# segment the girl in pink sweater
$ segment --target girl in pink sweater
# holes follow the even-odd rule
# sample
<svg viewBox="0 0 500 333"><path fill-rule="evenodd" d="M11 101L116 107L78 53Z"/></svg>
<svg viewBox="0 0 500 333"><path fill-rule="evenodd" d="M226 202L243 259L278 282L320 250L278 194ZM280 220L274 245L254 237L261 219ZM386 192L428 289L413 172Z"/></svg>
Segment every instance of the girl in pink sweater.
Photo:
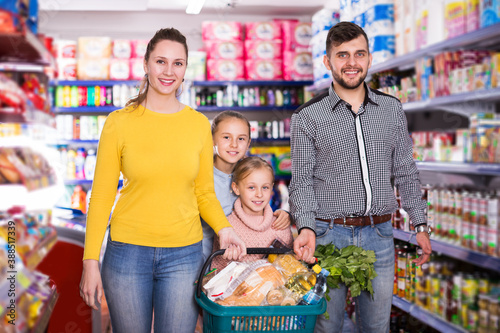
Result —
<svg viewBox="0 0 500 333"><path fill-rule="evenodd" d="M293 248L293 237L290 227L282 230L271 229L272 224L276 218L269 203L273 192L274 174L272 167L264 160L260 157L252 156L240 160L236 165L233 172L231 186L233 191L238 197L234 204L233 211L227 218L237 234L243 241L247 247L269 247L274 240L278 238L286 245ZM229 261L225 260L219 255L213 261L212 267L218 269L219 271L229 264ZM246 255L242 261L254 261L262 258L264 255ZM214 251L220 249L220 245L217 237L214 242Z"/></svg>

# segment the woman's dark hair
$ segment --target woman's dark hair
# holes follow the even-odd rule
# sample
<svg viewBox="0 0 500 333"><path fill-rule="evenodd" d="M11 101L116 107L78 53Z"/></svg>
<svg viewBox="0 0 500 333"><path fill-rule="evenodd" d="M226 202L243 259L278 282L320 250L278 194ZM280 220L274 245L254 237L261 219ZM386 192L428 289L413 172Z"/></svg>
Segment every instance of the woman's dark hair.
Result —
<svg viewBox="0 0 500 333"><path fill-rule="evenodd" d="M144 61L148 62L151 53L159 42L166 40L177 42L183 45L186 53L186 66L187 62L188 48L186 38L181 32L174 28L165 28L157 31L153 37L148 43L146 51L144 57ZM132 105L136 107L142 103L146 98L149 87L148 77L145 75L141 81L138 95L130 99L126 104L126 106Z"/></svg>
<svg viewBox="0 0 500 333"><path fill-rule="evenodd" d="M367 35L361 27L353 23L344 21L338 23L330 29L327 36L326 45L326 54L329 58L332 46L336 47L340 45L345 42L348 42L357 38L360 36L364 37L367 43L368 51L369 53L369 44Z"/></svg>
<svg viewBox="0 0 500 333"><path fill-rule="evenodd" d="M213 119L211 128L212 134L213 136L218 129L218 128L221 122L225 120L230 118L234 118L239 119L245 122L248 127L248 132L249 138L250 140L251 128L250 124L249 122L245 116L238 112L230 110L227 110L220 113Z"/></svg>
<svg viewBox="0 0 500 333"><path fill-rule="evenodd" d="M244 179L253 171L259 169L268 169L271 173L273 181L274 179L274 171L271 165L263 159L257 156L251 156L243 159L238 162L235 167L233 171L232 178L232 182L235 182L237 184Z"/></svg>

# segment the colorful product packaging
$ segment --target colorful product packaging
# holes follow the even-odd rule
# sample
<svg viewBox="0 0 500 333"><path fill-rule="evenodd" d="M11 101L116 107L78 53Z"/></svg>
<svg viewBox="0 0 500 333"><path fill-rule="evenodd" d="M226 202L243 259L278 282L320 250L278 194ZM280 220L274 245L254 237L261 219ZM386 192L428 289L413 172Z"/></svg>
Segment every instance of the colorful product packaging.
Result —
<svg viewBox="0 0 500 333"><path fill-rule="evenodd" d="M312 30L310 22L306 22L282 21L283 41L283 50L294 51L308 51L310 42L312 37Z"/></svg>
<svg viewBox="0 0 500 333"><path fill-rule="evenodd" d="M54 56L58 59L65 58L76 58L76 53L77 45L76 41L70 40L57 40L53 42L54 48L53 47L54 52Z"/></svg>
<svg viewBox="0 0 500 333"><path fill-rule="evenodd" d="M445 0L445 36L447 39L455 37L464 34L466 31L466 0Z"/></svg>
<svg viewBox="0 0 500 333"><path fill-rule="evenodd" d="M322 31L329 31L331 27L338 23L340 18L340 14L332 9L324 8L312 15L312 32L314 36Z"/></svg>
<svg viewBox="0 0 500 333"><path fill-rule="evenodd" d="M141 80L144 76L145 75L144 68L144 59L142 58L131 58L133 59L129 59L129 66L130 80Z"/></svg>
<svg viewBox="0 0 500 333"><path fill-rule="evenodd" d="M114 58L127 59L131 58L132 54L132 48L130 40L119 39L113 41L112 51L112 55Z"/></svg>
<svg viewBox="0 0 500 333"><path fill-rule="evenodd" d="M278 22L272 21L266 21L262 22L249 22L245 23L246 33L246 40L282 40L282 35L281 26Z"/></svg>
<svg viewBox="0 0 500 333"><path fill-rule="evenodd" d="M245 59L255 59L253 60L262 59L282 59L282 42L274 40L247 40L244 42L245 46Z"/></svg>
<svg viewBox="0 0 500 333"><path fill-rule="evenodd" d="M77 78L77 60L74 58L58 58L56 61L58 73L58 79L63 80L76 80Z"/></svg>
<svg viewBox="0 0 500 333"><path fill-rule="evenodd" d="M130 41L131 49L131 57L134 58L143 58L146 52L148 43L150 41L146 40L132 40Z"/></svg>
<svg viewBox="0 0 500 333"><path fill-rule="evenodd" d="M314 73L312 56L310 52L304 52L284 51L283 62L283 79L286 81L305 81L314 79Z"/></svg>
<svg viewBox="0 0 500 333"><path fill-rule="evenodd" d="M480 20L480 27L482 28L493 25L500 22L500 0L484 0L480 2L480 11L481 15Z"/></svg>
<svg viewBox="0 0 500 333"><path fill-rule="evenodd" d="M242 28L242 23L235 21L202 21L202 40L214 40L237 41L243 41Z"/></svg>
<svg viewBox="0 0 500 333"><path fill-rule="evenodd" d="M111 38L107 37L78 37L78 57L88 59L96 59L111 58Z"/></svg>
<svg viewBox="0 0 500 333"><path fill-rule="evenodd" d="M109 58L93 59L88 59L82 58L78 59L77 68L77 73L78 79L83 80L109 80Z"/></svg>
<svg viewBox="0 0 500 333"><path fill-rule="evenodd" d="M189 65L186 70L185 79L193 81L202 81L206 79L206 73L207 53L200 51L189 51L188 56L188 61Z"/></svg>
<svg viewBox="0 0 500 333"><path fill-rule="evenodd" d="M244 60L220 60L208 59L207 62L207 80L212 81L231 80L229 81L241 80L245 80L244 71Z"/></svg>
<svg viewBox="0 0 500 333"><path fill-rule="evenodd" d="M109 76L110 80L128 80L130 77L130 64L129 59L118 59L112 58L111 60L110 58L109 71Z"/></svg>
<svg viewBox="0 0 500 333"><path fill-rule="evenodd" d="M244 45L242 41L226 41L208 40L204 42L206 49L206 55L208 59L244 59Z"/></svg>
<svg viewBox="0 0 500 333"><path fill-rule="evenodd" d="M246 74L247 80L282 80L283 76L282 71L282 61L278 60L255 60L247 59L245 62Z"/></svg>
<svg viewBox="0 0 500 333"><path fill-rule="evenodd" d="M466 32L471 32L476 30L479 29L480 25L480 0L466 0Z"/></svg>

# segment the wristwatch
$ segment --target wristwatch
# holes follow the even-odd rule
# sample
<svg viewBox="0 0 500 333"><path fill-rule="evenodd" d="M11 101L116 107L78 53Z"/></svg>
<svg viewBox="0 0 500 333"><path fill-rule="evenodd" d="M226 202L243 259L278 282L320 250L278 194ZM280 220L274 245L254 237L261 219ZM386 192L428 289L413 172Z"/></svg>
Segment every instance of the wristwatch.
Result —
<svg viewBox="0 0 500 333"><path fill-rule="evenodd" d="M416 225L415 230L417 233L424 232L428 233L430 237L432 231L430 230L432 229L425 224L421 224L417 226Z"/></svg>

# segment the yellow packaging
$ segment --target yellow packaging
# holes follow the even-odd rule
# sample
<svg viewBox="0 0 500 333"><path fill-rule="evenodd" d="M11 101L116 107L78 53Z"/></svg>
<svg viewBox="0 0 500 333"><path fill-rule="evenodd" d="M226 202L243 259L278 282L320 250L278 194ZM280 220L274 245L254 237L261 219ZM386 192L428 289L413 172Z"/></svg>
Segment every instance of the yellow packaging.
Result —
<svg viewBox="0 0 500 333"><path fill-rule="evenodd" d="M78 59L77 74L79 80L109 80L109 58L104 58L102 59Z"/></svg>
<svg viewBox="0 0 500 333"><path fill-rule="evenodd" d="M78 58L96 59L109 58L111 57L112 47L112 43L111 38L107 37L79 37L78 40Z"/></svg>

